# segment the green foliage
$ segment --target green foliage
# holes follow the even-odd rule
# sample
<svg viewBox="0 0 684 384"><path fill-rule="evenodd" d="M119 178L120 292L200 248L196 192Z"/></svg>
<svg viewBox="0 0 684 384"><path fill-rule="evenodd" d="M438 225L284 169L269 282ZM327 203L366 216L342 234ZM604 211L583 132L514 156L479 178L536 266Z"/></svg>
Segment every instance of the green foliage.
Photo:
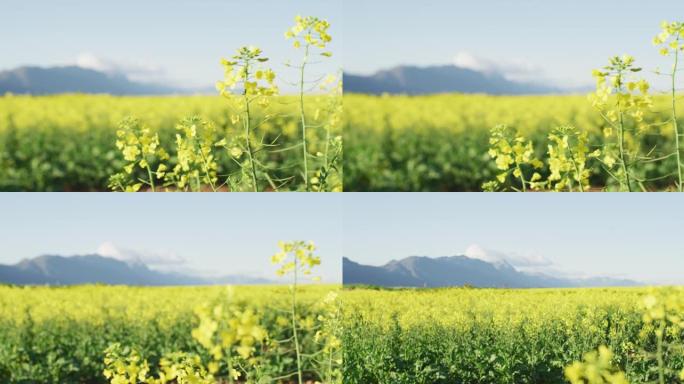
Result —
<svg viewBox="0 0 684 384"><path fill-rule="evenodd" d="M677 326L684 318L682 303L684 292L680 289L655 288L523 289L475 289L450 288L440 289L366 290L356 289L343 291L344 315L343 339L345 383L484 383L565 383L566 367L579 360L583 365L570 371L574 378L584 380L597 374L617 380L622 376L634 384L658 381L657 334L661 319L667 318L668 324L662 349L666 355L663 361L666 383L675 383L684 365L681 347L684 343L684 332ZM650 319L645 317L644 303L650 303ZM605 345L603 352L593 353L583 358L587 352L596 350Z"/></svg>
<svg viewBox="0 0 684 384"><path fill-rule="evenodd" d="M498 125L491 130L489 157L494 158L497 169L502 172L497 175L496 181L483 184L483 189L489 191L494 191L511 176L515 179L519 180L520 189L512 187L515 190L525 191L529 188L538 189L538 181L542 178L536 171L528 178L524 168L539 169L544 165L541 161L533 157L534 153L534 149L532 143L527 141L520 135L505 125Z"/></svg>
<svg viewBox="0 0 684 384"><path fill-rule="evenodd" d="M337 140L331 141L329 128L326 124L326 146L325 153L318 157L324 157L322 166L313 178L309 178L309 159L310 155L307 143L307 129L311 127L307 118L305 106L305 87L318 86L325 90L325 85L335 80L330 78L314 80L307 80L306 73L307 66L310 65L310 56L315 49L325 49L328 43L333 40L328 31L330 25L327 21L311 16L295 16L295 25L285 32L285 38L293 40L294 49L304 49L300 65L294 66L299 72L298 84L299 88L299 109L302 140L302 176L306 192L312 190L321 191L326 184L328 173L335 168ZM332 57L332 52L323 51L319 54L324 57ZM335 110L342 107L340 102L339 107L333 104L330 109ZM329 151L331 144L333 148L333 156L331 157ZM332 158L333 163L329 163Z"/></svg>
<svg viewBox="0 0 684 384"><path fill-rule="evenodd" d="M117 132L122 129L122 123L137 121L140 127L148 127L150 134L159 136L159 147L170 156L163 162L171 171L177 162L177 149L176 134L185 135L177 127L194 115L217 131L217 143L226 144L213 149L220 185L231 179L221 190L228 190L233 183L239 189L243 168L239 163L246 160L242 121L233 122L230 117L237 114L226 98L207 96L132 97L123 97L99 95L20 96L0 96L0 190L39 191L109 191L110 175L125 173L125 179L135 184L150 179L147 170L135 164L130 175L123 168L130 164L116 146ZM299 98L292 96L273 96L268 121L259 107L252 116L261 122L258 128L259 140L265 143L277 141L282 148L277 151L263 151L258 154L259 161L268 166L273 180L292 178L292 170L301 160L296 150L287 148L298 147L301 137L298 127L299 120L292 108ZM307 112L313 116L319 109L319 122L329 127L331 139L339 138L341 148L341 125L338 111L329 110L332 95L307 95ZM308 130L308 144L312 153L324 152L329 142L324 128ZM340 149L334 169L330 170L324 190L342 191L342 154ZM294 180L279 186L279 191L302 190L302 184ZM163 190L165 180L156 178L154 186ZM157 172L157 164L153 158L151 170ZM148 185L142 183L141 190L151 190ZM188 190L195 188L195 182L187 185ZM206 183L202 190L212 190ZM333 119L338 124L328 124ZM267 183L263 188L272 189Z"/></svg>
<svg viewBox="0 0 684 384"><path fill-rule="evenodd" d="M463 95L458 94L419 96L390 95L378 96L351 94L345 93L344 98L344 116L343 125L345 144L345 191L481 191L482 184L495 179L501 172L488 154L490 129L502 123L514 129L528 141L533 143L534 157L545 162L544 168L536 171L543 175L549 175L547 156L549 135L555 127L572 126L587 134L587 144L590 154L605 142L604 129L611 127L583 95L521 96ZM644 121L650 128L649 134L636 137L640 148L656 149L656 153L670 154L675 150L671 127L664 126L671 119L668 115L656 112L644 114ZM649 181L646 185L647 190L670 190L677 179L672 175L677 163L672 156L641 164L638 176ZM589 184L596 189L617 190L620 184L608 172L600 161L588 158ZM671 102L666 96L653 96L654 111L669 110ZM629 132L638 129L633 119L627 119L625 123ZM677 100L678 107L684 107L684 100L680 96ZM684 125L684 118L679 114L679 123Z"/></svg>
<svg viewBox="0 0 684 384"><path fill-rule="evenodd" d="M629 372L633 378L632 382L657 382L661 384L679 382L684 381L684 369L682 365L681 351L684 347L684 292L681 287L677 289L667 289L653 290L641 300L642 317L644 325L639 335L644 345L637 353L629 355L626 364L655 361L655 366L645 372L636 373ZM565 368L565 376L573 384L628 384L627 375L618 367L613 364L613 353L608 347L601 345L598 350L586 353L582 362L576 361Z"/></svg>
<svg viewBox="0 0 684 384"><path fill-rule="evenodd" d="M0 190L57 191L85 190L152 191L342 191L341 81L332 75L310 80L305 72L310 50L324 49L331 40L328 21L312 17L297 17L296 25L289 30L290 36L305 52L300 69L300 89L297 97L279 96L275 72L264 64L269 60L258 47L242 47L230 58L221 60L225 77L215 85L222 98L196 97L124 97L69 95L42 97L15 96L10 94L0 97ZM324 58L331 57L331 52L319 52Z"/></svg>
<svg viewBox="0 0 684 384"><path fill-rule="evenodd" d="M150 372L150 364L134 349L124 349L117 343L111 345L106 352L104 374L111 384L163 384L174 380L179 383L211 384L224 382L265 383L288 381L295 375L299 384L314 380L331 384L342 383L340 351L341 316L336 292L332 291L322 300L313 306L319 315L302 317L303 311L297 297L298 289L298 273L310 275L314 267L320 264L320 258L314 255L315 246L312 242L279 242L280 251L271 258L272 263L281 265L277 275L293 274L293 283L290 287L290 310L268 308L273 313L288 312L290 319L278 316L275 321L280 328L290 324L291 337L281 338L282 332L270 334L263 322L269 316L263 309L253 305L241 306L234 301L233 290L229 289L227 298L207 303L194 309L199 322L192 332L192 336L204 350L202 354L183 351L163 355L160 361L157 379ZM272 359L280 360L293 353L297 369L293 372L275 371L270 363Z"/></svg>
<svg viewBox="0 0 684 384"><path fill-rule="evenodd" d="M211 342L231 340L222 332L236 330L242 333L229 348L243 380L249 372L255 374L256 368L241 357L238 347L249 347L250 342L243 338L246 313L251 315L268 336L264 341L253 343L252 356L258 360L259 378L270 383L280 383L288 380L276 378L297 370L291 338L291 322L287 315L290 307L291 293L287 286L183 287L144 287L84 286L59 288L37 287L0 287L0 377L0 382L9 384L42 383L54 384L71 383L105 383L110 382L102 373L108 366L116 372L115 361L122 361L127 368L134 359L139 368L143 368L145 360L149 369L145 377L159 380L162 373L168 378L170 369L183 367L188 374L191 364L198 373L201 366L192 363L197 355L208 377L214 356L193 334L194 330L203 329L208 322L219 320ZM316 378L327 383L340 382L323 380L329 376L326 366L316 362L328 354L326 333L338 331L329 327L327 318L339 312L339 300L329 301L329 295L337 286L306 285L299 288L297 312L301 348L309 355L302 361L306 378ZM228 371L225 359L214 376L228 378ZM229 324L233 319L241 320L236 328ZM342 351L338 348L332 353L336 356ZM335 363L333 369L339 371L340 364ZM217 315L214 311L217 306L221 308Z"/></svg>
<svg viewBox="0 0 684 384"><path fill-rule="evenodd" d="M571 384L629 384L623 372L612 364L613 354L606 346L600 346L598 350L586 353L583 358L583 362L575 362L564 370L566 377Z"/></svg>

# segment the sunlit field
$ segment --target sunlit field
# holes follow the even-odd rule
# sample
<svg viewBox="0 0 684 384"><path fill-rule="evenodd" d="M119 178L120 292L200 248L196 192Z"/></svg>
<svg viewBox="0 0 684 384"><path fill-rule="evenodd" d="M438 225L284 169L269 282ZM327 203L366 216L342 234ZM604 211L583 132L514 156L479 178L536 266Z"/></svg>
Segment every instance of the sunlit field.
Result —
<svg viewBox="0 0 684 384"><path fill-rule="evenodd" d="M425 96L377 96L346 94L344 98L344 135L347 143L345 161L345 189L351 191L480 191L484 183L494 179L502 172L488 153L491 129L502 123L515 130L532 143L535 156L544 160L548 151L548 135L559 126L570 125L588 133L588 147L591 151L601 149L606 138L603 131L609 125L595 109L585 95L555 96L500 96L453 94ZM659 96L654 98L653 113L643 116L650 126L638 140L644 152L667 153L674 150L672 127L667 124L669 117L669 97ZM644 164L640 171L645 178L657 179L644 184L649 190L673 189L677 161L672 157ZM588 164L590 185L595 189L615 186L600 158ZM549 175L549 165L547 161L538 173ZM684 110L684 99L678 99L679 110ZM680 125L684 123L684 117L679 115Z"/></svg>
<svg viewBox="0 0 684 384"><path fill-rule="evenodd" d="M342 293L345 307L344 348L344 371L345 383L523 383L607 383L637 383L656 382L661 374L667 383L676 382L684 366L681 350L684 340L682 316L684 312L684 291L680 288L667 289L631 288L563 289L485 289L449 288L445 289L397 289L393 290L347 289ZM597 375L604 377L605 381L596 380Z"/></svg>
<svg viewBox="0 0 684 384"><path fill-rule="evenodd" d="M38 97L6 95L0 98L0 190L55 191L110 191L110 177L122 171L129 162L117 145L117 132L126 118L133 117L159 137L159 145L169 156L167 162L169 172L177 162L179 153L176 134L185 134L179 127L183 119L196 116L212 126L207 142L225 139L225 147L211 146L216 166L215 172L219 180L239 176L246 155L238 138L243 136L243 123L230 119L234 113L224 98L217 96L151 97L120 97L100 95L71 95ZM270 119L262 121L256 108L254 119L260 122L251 135L254 141L273 144L258 153L258 159L268 171L272 184L267 181L265 174L260 172L261 179L259 187L264 190L296 190L304 188L299 169L302 156L300 118L297 108L298 98L294 96L274 96L269 107ZM330 120L335 112L329 109L331 96L307 96L307 110L311 113L312 126L307 132L310 166L311 177L333 156L341 157L341 130L337 123ZM325 190L342 190L342 168L338 167L327 175ZM133 170L133 178L147 178L147 171L136 165ZM228 190L228 186L216 182L217 189ZM163 178L158 178L157 185L163 190ZM339 149L330 144L335 140L339 141ZM156 172L159 164L151 164ZM149 190L149 186L143 186L141 190ZM172 189L179 190L176 182ZM323 159L326 152L330 158Z"/></svg>
<svg viewBox="0 0 684 384"><path fill-rule="evenodd" d="M0 380L4 383L80 383L177 382L211 383L220 382L297 382L297 360L292 333L292 292L288 286L185 287L153 288L104 286L95 285L63 288L0 286ZM329 383L339 382L337 347L339 343L333 334L338 308L335 297L336 285L301 286L297 293L296 316L298 344L301 349L302 380L317 380ZM135 380L144 376L155 381Z"/></svg>

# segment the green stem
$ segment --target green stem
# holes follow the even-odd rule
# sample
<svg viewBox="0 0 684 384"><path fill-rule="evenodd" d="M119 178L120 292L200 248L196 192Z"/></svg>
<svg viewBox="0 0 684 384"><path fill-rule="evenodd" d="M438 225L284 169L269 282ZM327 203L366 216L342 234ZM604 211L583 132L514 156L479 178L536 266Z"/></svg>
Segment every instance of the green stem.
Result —
<svg viewBox="0 0 684 384"><path fill-rule="evenodd" d="M516 164L516 168L520 174L520 178L519 176L522 186L522 191L525 192L526 192L526 182L523 174L519 164L517 162Z"/></svg>
<svg viewBox="0 0 684 384"><path fill-rule="evenodd" d="M305 69L309 54L309 44L307 44L305 48L305 53L300 69L300 88L299 90L300 114L302 130L302 137L303 159L304 175L305 187L307 191L309 190L308 169L308 153L307 149L306 128L307 128L304 107L304 95Z"/></svg>
<svg viewBox="0 0 684 384"><path fill-rule="evenodd" d="M201 148L199 148L199 152L203 163L204 172L206 176L208 182L213 192L216 192L217 190L213 181L210 173L210 169L206 159L203 153Z"/></svg>
<svg viewBox="0 0 684 384"><path fill-rule="evenodd" d="M229 378L228 377L229 383L230 384L234 384L234 381L232 372L233 368L230 350L229 349L226 357L227 361L228 374Z"/></svg>
<svg viewBox="0 0 684 384"><path fill-rule="evenodd" d="M677 166L678 178L678 191L682 192L684 187L683 184L683 178L681 158L681 150L679 142L679 138L680 134L678 129L678 125L676 111L676 76L679 58L679 51L675 49L675 58L672 73L671 75L672 81L671 89L672 93L672 118L674 133L675 141ZM679 40L676 41L679 43Z"/></svg>
<svg viewBox="0 0 684 384"><path fill-rule="evenodd" d="M333 378L332 374L333 368L332 370L333 362L333 353L332 348L329 352L328 367L328 383L332 383L333 381L332 376Z"/></svg>
<svg viewBox="0 0 684 384"><path fill-rule="evenodd" d="M251 123L250 102L247 93L246 86L243 92L243 97L245 105L245 123L244 121L245 129L245 137L248 156L250 162L251 168L251 174L253 186L253 191L258 192L257 180L256 173L256 167L254 159L250 136L251 132ZM247 62L245 65L245 82L249 77L249 65Z"/></svg>
<svg viewBox="0 0 684 384"><path fill-rule="evenodd" d="M661 320L659 328L657 334L657 357L659 377L659 384L665 384L664 373L663 345L663 337L665 330L665 320Z"/></svg>
<svg viewBox="0 0 684 384"><path fill-rule="evenodd" d="M574 152L570 149L569 152L571 160L577 176L579 186L579 190L580 192L584 192L583 186L582 183L582 176L580 172L579 168L575 160ZM572 179L571 177L571 181L569 184L570 189L569 192L572 192Z"/></svg>
<svg viewBox="0 0 684 384"><path fill-rule="evenodd" d="M617 106L619 118L618 130L619 140L619 151L621 166L622 170L624 174L624 178L621 182L623 191L626 183L627 191L632 192L630 179L629 168L627 165L626 157L624 147L625 138L624 125L624 121L621 106L619 99L618 100ZM618 91L618 99L621 92L621 88Z"/></svg>
<svg viewBox="0 0 684 384"><path fill-rule="evenodd" d="M295 265L294 272L294 284L292 290L292 304L291 308L292 318L293 336L297 361L297 366L298 384L303 384L301 356L296 321L296 301L297 279L297 271L298 267L296 254L294 260Z"/></svg>
<svg viewBox="0 0 684 384"><path fill-rule="evenodd" d="M154 180L153 178L151 169L149 165L146 166L146 167L148 174L149 179L150 181L150 185L152 192L155 192L155 187Z"/></svg>

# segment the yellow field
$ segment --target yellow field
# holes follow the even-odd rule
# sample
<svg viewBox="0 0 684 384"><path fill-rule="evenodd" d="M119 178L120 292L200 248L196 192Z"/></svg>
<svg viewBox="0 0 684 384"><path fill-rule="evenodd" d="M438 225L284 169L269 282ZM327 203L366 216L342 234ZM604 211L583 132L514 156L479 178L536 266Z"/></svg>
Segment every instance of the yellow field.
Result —
<svg viewBox="0 0 684 384"><path fill-rule="evenodd" d="M296 370L291 339L291 321L289 317L291 290L286 286L184 287L155 288L151 287L80 286L61 288L0 286L0 377L3 383L39 382L50 383L84 382L95 383L108 383L103 374L105 351L116 343L125 348L134 349L150 362L151 372L156 373L156 363L171 353L196 353L205 361L210 361L210 354L204 348L206 325L216 322L221 330L222 317L242 319L241 329L248 326L250 330L263 329L265 341L253 339L244 345L239 335L235 351L248 352L261 376L278 377ZM311 285L298 288L297 309L299 339L302 350L311 355L303 361L305 376L312 378L327 378L327 367L321 357L329 340L325 336L328 324L326 318L335 313L336 303L330 301L329 293L338 290L334 285ZM238 369L242 377L254 375L254 367L247 366ZM226 367L222 365L216 375L220 376ZM247 344L252 350L238 350Z"/></svg>
<svg viewBox="0 0 684 384"><path fill-rule="evenodd" d="M563 125L571 125L589 134L589 145L592 150L601 148L606 139L602 133L607 124L585 95L549 96L503 96L452 94L421 96L409 96L393 95L377 96L346 94L344 98L344 134L346 142L345 171L345 191L480 191L484 182L494 179L498 172L492 159L487 155L490 128L505 123L533 142L536 155L543 158L547 150L547 137L553 128ZM655 96L653 110L644 117L651 126L640 140L645 152L654 148L654 154L666 154L673 150L673 135L671 126L667 124L669 99L664 96ZM673 185L673 177L666 177L677 169L672 158L648 164L639 172L645 177L667 176L649 185L656 190ZM608 176L599 163L594 163L591 170L591 182L594 187L603 187L611 183ZM679 111L684 111L684 99L679 98Z"/></svg>
<svg viewBox="0 0 684 384"><path fill-rule="evenodd" d="M363 289L344 290L346 319L343 342L345 347L345 382L442 383L458 382L483 383L564 383L564 368L600 346L607 346L614 354L614 362L633 383L645 383L657 377L657 362L654 356L657 342L656 330L663 321L668 331L665 341L674 348L664 356L666 377L673 378L679 375L684 359L675 349L684 344L684 334L680 326L662 317L646 321L644 315L659 312L681 316L684 312L684 291L642 288L553 289L479 289L450 288L444 289L373 290Z"/></svg>
<svg viewBox="0 0 684 384"><path fill-rule="evenodd" d="M176 126L184 118L198 116L216 126L219 132L228 142L242 134L241 123L232 121L231 117L234 113L224 98L216 96L140 97L123 97L100 95L19 96L6 95L0 98L0 190L30 190L35 191L108 190L107 184L110 176L120 171L125 163L122 155L116 146L116 132L121 122L128 117L135 117L160 136L160 144L173 158L176 154ZM273 178L296 175L302 151L296 146L301 137L297 107L298 98L291 96L280 96L273 99L268 109L271 118L262 122L263 114L257 107L253 121L259 125L253 131L254 139L268 143L275 142L276 146L269 148L280 152L260 151L261 161L274 168ZM339 125L327 124L330 96L307 96L307 109L310 113L312 126L307 133L309 153L325 152L328 132L332 138L342 135ZM228 155L217 149L218 173L224 175L236 172L237 165ZM286 190L299 188L299 181L295 180L283 186ZM332 182L339 191L342 187L341 172ZM311 169L316 170L319 165L314 157Z"/></svg>

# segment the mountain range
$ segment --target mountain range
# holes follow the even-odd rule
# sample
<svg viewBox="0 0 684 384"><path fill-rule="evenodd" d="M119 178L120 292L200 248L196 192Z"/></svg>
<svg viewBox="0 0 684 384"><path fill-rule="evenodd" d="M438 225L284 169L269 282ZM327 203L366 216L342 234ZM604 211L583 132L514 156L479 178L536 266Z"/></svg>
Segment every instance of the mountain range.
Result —
<svg viewBox="0 0 684 384"><path fill-rule="evenodd" d="M141 262L128 262L95 254L91 255L73 256L68 257L53 255L46 255L24 260L14 265L0 265L0 283L23 285L61 285L92 284L97 283L117 285L161 286L180 285L242 284L270 284L270 280L239 275L229 275L217 278L207 278L177 273L162 272L151 269Z"/></svg>
<svg viewBox="0 0 684 384"><path fill-rule="evenodd" d="M125 75L117 73L110 73L74 66L45 67L29 66L23 66L12 70L0 71L0 96L6 93L39 95L65 93L103 93L117 95L153 95L194 93L196 90L183 89L161 85L137 82L129 80Z"/></svg>
<svg viewBox="0 0 684 384"><path fill-rule="evenodd" d="M547 94L566 93L579 90L572 90L551 86L510 80L495 72L484 72L452 65L422 67L414 66L399 66L366 76L344 73L344 91L351 93L380 94L384 93L413 95L447 93L481 93L498 95ZM0 71L0 95L7 93L40 95L66 93L83 93L125 95L151 95L213 93L213 89L189 89L157 84L132 81L125 74L107 72L72 65L50 67L24 66L9 70Z"/></svg>
<svg viewBox="0 0 684 384"><path fill-rule="evenodd" d="M573 287L628 286L639 285L637 281L599 277L580 279L575 279L528 273L520 271L505 261L489 263L485 261L464 256L454 256L433 258L421 256L412 256L399 260L393 260L381 266L362 265L345 257L343 261L343 285L361 284L388 287L429 287L468 286L496 288L550 288Z"/></svg>
<svg viewBox="0 0 684 384"><path fill-rule="evenodd" d="M560 88L531 83L512 81L497 73L487 73L451 65L422 67L414 66L399 66L385 70L381 70L369 76L344 73L344 91L352 93L377 94L385 93L414 95L444 93L482 93L498 95L547 94L568 93L568 91Z"/></svg>

